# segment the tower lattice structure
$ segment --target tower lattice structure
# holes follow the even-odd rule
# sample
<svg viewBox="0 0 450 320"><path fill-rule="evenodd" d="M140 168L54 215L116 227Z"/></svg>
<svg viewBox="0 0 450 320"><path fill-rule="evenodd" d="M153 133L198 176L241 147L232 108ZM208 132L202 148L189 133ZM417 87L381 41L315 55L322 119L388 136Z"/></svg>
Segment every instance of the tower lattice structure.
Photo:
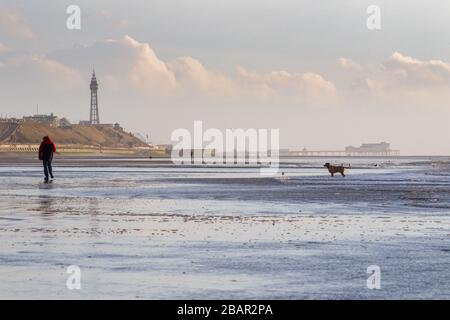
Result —
<svg viewBox="0 0 450 320"><path fill-rule="evenodd" d="M90 86L91 93L90 108L90 124L91 124L95 125L100 123L98 107L98 83L96 79L95 71L94 69L92 76Z"/></svg>

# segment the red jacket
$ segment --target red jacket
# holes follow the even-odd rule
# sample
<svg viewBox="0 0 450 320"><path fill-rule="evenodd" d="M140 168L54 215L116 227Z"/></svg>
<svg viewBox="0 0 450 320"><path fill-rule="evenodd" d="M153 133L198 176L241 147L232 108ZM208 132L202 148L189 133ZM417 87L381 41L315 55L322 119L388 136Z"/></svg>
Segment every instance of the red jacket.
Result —
<svg viewBox="0 0 450 320"><path fill-rule="evenodd" d="M53 159L53 155L56 151L56 146L49 137L44 137L43 140L40 145L39 152L39 160L43 160L50 161Z"/></svg>

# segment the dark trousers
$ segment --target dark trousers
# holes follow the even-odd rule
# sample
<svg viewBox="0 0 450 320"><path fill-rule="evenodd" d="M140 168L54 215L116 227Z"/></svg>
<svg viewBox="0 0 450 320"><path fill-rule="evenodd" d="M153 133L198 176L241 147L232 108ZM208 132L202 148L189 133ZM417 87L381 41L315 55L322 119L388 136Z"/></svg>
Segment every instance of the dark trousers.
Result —
<svg viewBox="0 0 450 320"><path fill-rule="evenodd" d="M48 181L49 177L49 173L52 178L53 176L52 169L52 165L51 160L43 160L43 164L45 177Z"/></svg>

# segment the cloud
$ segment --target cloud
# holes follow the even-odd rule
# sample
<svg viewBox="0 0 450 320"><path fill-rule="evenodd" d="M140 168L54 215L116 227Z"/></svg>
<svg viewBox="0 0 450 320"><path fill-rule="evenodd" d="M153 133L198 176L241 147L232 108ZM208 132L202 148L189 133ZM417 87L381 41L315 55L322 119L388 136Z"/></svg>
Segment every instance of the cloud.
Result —
<svg viewBox="0 0 450 320"><path fill-rule="evenodd" d="M434 60L422 61L402 54L398 52L394 52L384 64L385 70L392 75L391 79L395 80L397 84L408 86L419 87L437 86L442 85L448 86L450 78L450 64L439 60Z"/></svg>
<svg viewBox="0 0 450 320"><path fill-rule="evenodd" d="M266 72L256 72L240 66L235 72L230 74L208 68L201 61L189 56L180 57L167 61L160 58L148 43L139 41L127 35L121 38L94 42L93 44L78 46L46 56L25 55L16 57L9 52L5 56L9 59L0 59L0 68L12 71L14 66L19 73L30 79L49 79L57 83L56 87L68 85L73 78L79 81L88 81L90 70L95 66L101 86L110 92L134 94L135 91L144 97L156 97L181 99L192 98L199 102L204 99L227 103L246 105L270 104L275 105L292 105L300 107L317 107L343 105L354 106L358 105L409 106L419 105L423 106L444 105L450 98L450 64L440 60L421 60L396 52L379 65L364 65L347 58L338 58L338 63L346 70L357 72L346 72L343 76L352 79L352 85L348 87L342 82L338 89L334 83L322 75L314 72L297 72L282 70ZM0 45L0 51L9 49L4 48Z"/></svg>
<svg viewBox="0 0 450 320"><path fill-rule="evenodd" d="M238 87L236 83L229 77L223 74L209 70L197 60L191 57L180 57L168 63L168 70L173 73L177 83L177 90L183 93L192 92L206 94L212 96L222 96L226 95L231 96L237 94Z"/></svg>
<svg viewBox="0 0 450 320"><path fill-rule="evenodd" d="M19 68L25 70L31 75L39 76L45 75L53 77L55 81L58 81L72 79L79 75L78 71L72 69L54 60L48 59L44 56L34 55L26 55L22 56L8 58L5 62L5 66L6 66L12 69L17 69Z"/></svg>
<svg viewBox="0 0 450 320"><path fill-rule="evenodd" d="M0 59L1 72L0 73L0 85L2 89L6 90L10 93L19 92L24 92L28 95L39 93L45 93L51 96L58 92L67 92L79 87L84 84L80 72L48 57L40 55L20 54L11 51L8 55Z"/></svg>
<svg viewBox="0 0 450 320"><path fill-rule="evenodd" d="M119 51L126 54L127 61L125 70L128 74L128 78L136 85L147 91L155 91L167 93L172 91L176 85L176 79L174 74L169 68L167 64L158 58L152 48L146 43L141 43L126 35L124 38L118 41L110 41L111 50L119 49Z"/></svg>
<svg viewBox="0 0 450 320"><path fill-rule="evenodd" d="M228 74L208 68L198 60L190 56L181 57L168 61L161 60L148 43L138 41L129 36L116 40L100 41L88 46L79 46L54 55L54 59L81 70L85 61L92 61L99 73L99 77L118 88L132 85L133 89L138 89L148 95L183 96L214 98L222 101L232 99L237 101L274 102L272 101L305 105L331 105L336 103L337 93L334 84L327 80L323 76L311 72L301 73L282 71L275 71L267 73L259 73L250 71L240 66L235 74Z"/></svg>
<svg viewBox="0 0 450 320"><path fill-rule="evenodd" d="M54 112L60 115L71 117L80 113L80 106L88 105L88 86L84 77L78 70L65 65L60 62L43 55L21 53L11 50L6 54L0 56L0 105L4 106L8 106L8 113L20 117L25 114L32 114L35 110L35 105L39 104L41 112L49 113Z"/></svg>
<svg viewBox="0 0 450 320"><path fill-rule="evenodd" d="M29 40L35 38L35 35L32 30L28 25L24 18L18 13L13 11L2 8L0 8L0 29L4 30L8 34L13 37L17 37L22 38Z"/></svg>
<svg viewBox="0 0 450 320"><path fill-rule="evenodd" d="M342 57L338 59L338 64L342 67L348 69L354 69L358 70L361 69L361 66L357 63L352 60L347 58Z"/></svg>
<svg viewBox="0 0 450 320"><path fill-rule="evenodd" d="M316 105L334 105L337 100L337 91L335 85L318 74L310 72L302 73L293 73L285 71L277 71L266 73L257 73L248 71L242 67L237 70L239 76L237 80L243 87L259 96L263 98L276 99L282 100L287 99L297 104Z"/></svg>
<svg viewBox="0 0 450 320"><path fill-rule="evenodd" d="M441 60L422 60L408 56L398 52L395 52L377 67L369 66L361 66L361 70L359 78L354 81L352 91L346 93L347 97L362 97L369 103L374 103L393 106L420 106L424 107L439 106L446 106L448 99L450 99L450 64Z"/></svg>

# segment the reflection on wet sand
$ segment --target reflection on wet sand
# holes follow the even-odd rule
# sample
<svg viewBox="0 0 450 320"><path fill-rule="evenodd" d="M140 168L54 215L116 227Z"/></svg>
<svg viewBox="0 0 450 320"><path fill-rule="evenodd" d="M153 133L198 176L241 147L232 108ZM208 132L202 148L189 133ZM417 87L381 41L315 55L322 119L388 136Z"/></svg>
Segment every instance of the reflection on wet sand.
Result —
<svg viewBox="0 0 450 320"><path fill-rule="evenodd" d="M39 199L39 206L37 210L40 214L47 215L51 215L56 213L52 210L52 205L55 200L50 196L40 196Z"/></svg>
<svg viewBox="0 0 450 320"><path fill-rule="evenodd" d="M5 298L168 298L202 299L209 298L287 299L310 298L450 298L450 255L450 217L448 208L450 180L440 172L435 176L429 168L388 169L351 175L346 179L330 179L315 171L287 168L289 183L280 183L274 179L261 178L246 170L234 169L169 168L144 170L136 173L136 168L111 170L86 167L82 168L59 168L58 182L44 187L35 183L39 173L31 168L0 178L0 284L0 297ZM74 264L80 266L83 276L83 289L80 293L65 289L65 267ZM367 290L365 286L367 265L378 264L383 272L382 291ZM80 174L84 169L90 175Z"/></svg>

